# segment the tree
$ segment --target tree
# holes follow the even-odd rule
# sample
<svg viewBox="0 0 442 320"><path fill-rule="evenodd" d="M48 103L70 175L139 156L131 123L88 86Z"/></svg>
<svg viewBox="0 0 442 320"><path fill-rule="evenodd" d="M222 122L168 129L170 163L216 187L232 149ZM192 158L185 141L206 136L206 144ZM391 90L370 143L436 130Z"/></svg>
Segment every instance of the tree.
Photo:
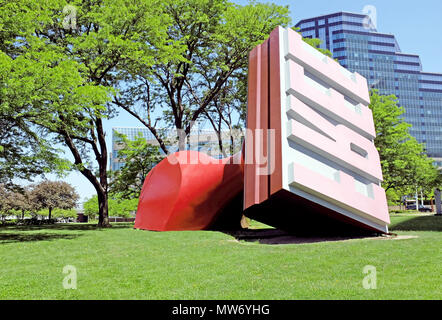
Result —
<svg viewBox="0 0 442 320"><path fill-rule="evenodd" d="M234 80L230 79L226 83L222 88L218 97L209 104L208 108L204 111L203 116L208 119L213 129L217 133L219 153L225 157L233 154L241 150L241 138L243 135L242 129L245 125L247 98L247 76L241 76ZM228 133L228 142L225 134L226 130Z"/></svg>
<svg viewBox="0 0 442 320"><path fill-rule="evenodd" d="M31 192L31 198L37 210L46 209L48 210L48 216L49 220L51 219L52 209L71 209L75 207L79 197L75 190L72 186L65 182L59 181L44 181L34 186Z"/></svg>
<svg viewBox="0 0 442 320"><path fill-rule="evenodd" d="M75 209L65 209L57 208L53 210L53 216L57 218L67 219L68 218L77 218L77 210Z"/></svg>
<svg viewBox="0 0 442 320"><path fill-rule="evenodd" d="M119 135L121 149L118 151L117 155L120 160L124 162L124 166L119 170L114 173L110 183L110 194L117 194L122 198L129 199L138 198L140 194L147 173L163 158L160 154L159 147L149 144L144 137L140 134L133 140L128 139L125 135Z"/></svg>
<svg viewBox="0 0 442 320"><path fill-rule="evenodd" d="M128 199L126 199L118 198L114 198L110 199L110 212L111 216L122 217L130 217L132 213L136 211L137 210L138 202L138 198Z"/></svg>
<svg viewBox="0 0 442 320"><path fill-rule="evenodd" d="M2 222L3 224L5 221L6 216L13 214L15 209L13 192L9 190L2 184L0 184L0 214Z"/></svg>
<svg viewBox="0 0 442 320"><path fill-rule="evenodd" d="M38 138L39 146L52 145L44 142L50 140L63 144L72 154L73 162L61 169L78 169L95 188L99 203L99 226L108 227L108 180L106 168L108 160L103 121L115 115L116 111L109 103L110 97L138 65L150 66L155 63L165 63L174 57L177 46L166 37L166 31L170 21L167 16L158 11L161 2L156 0L137 0L131 1L119 0L87 1L77 0L68 2L74 15L67 18L64 9L67 1L20 0L3 4L0 16L0 44L2 48L0 69L6 77L2 79L2 91L1 110L7 110L14 120L23 122Z"/></svg>
<svg viewBox="0 0 442 320"><path fill-rule="evenodd" d="M98 197L95 195L91 197L83 203L84 214L90 219L93 220L95 219L99 212Z"/></svg>
<svg viewBox="0 0 442 320"><path fill-rule="evenodd" d="M321 39L313 38L303 38L303 41L307 43L312 46L325 55L331 58L332 58L333 55L332 52L327 49L320 48L320 43L321 45L322 41ZM297 30L300 28L294 28Z"/></svg>
<svg viewBox="0 0 442 320"><path fill-rule="evenodd" d="M161 10L174 21L167 29L168 41L182 44L182 51L179 59L148 65L140 65L134 71L134 76L127 81L114 98L113 102L137 118L154 135L163 151L167 153L165 134L158 129L159 123L165 126L173 126L176 130L180 151L184 148L185 138L189 135L193 125L219 97L224 88L241 88L235 84L246 80L248 65L248 54L252 48L266 39L271 31L278 26L287 26L290 21L288 7L271 4L264 4L253 2L243 6L234 4L226 0L167 0L162 2ZM245 102L246 95L241 98ZM154 118L155 113L160 115Z"/></svg>
<svg viewBox="0 0 442 320"><path fill-rule="evenodd" d="M77 218L77 210L73 208L72 209L68 209L54 208L51 212L51 217L56 218L66 219L67 218ZM49 217L50 213L49 214L49 209L41 209L35 212L37 216L45 217Z"/></svg>
<svg viewBox="0 0 442 320"><path fill-rule="evenodd" d="M122 217L129 217L131 213L137 210L138 200L137 198L129 199L124 199L116 196L109 198L109 211L111 216ZM83 206L85 215L91 218L95 217L98 213L98 201L97 196L93 196L85 202L84 202Z"/></svg>
<svg viewBox="0 0 442 320"><path fill-rule="evenodd" d="M18 190L13 193L14 203L14 209L21 215L21 219L24 219L24 217L26 213L30 213L34 208L34 204L32 202L30 188L26 187L19 190Z"/></svg>
<svg viewBox="0 0 442 320"><path fill-rule="evenodd" d="M12 119L0 109L0 183L4 183L10 187L15 187L14 179L32 180L35 176L44 176L45 173L54 172L61 176L62 171L66 166L66 162L57 155L61 152L50 145L48 142L33 135L30 130L20 123L20 119ZM3 100L0 96L0 101Z"/></svg>
<svg viewBox="0 0 442 320"><path fill-rule="evenodd" d="M29 27L29 18L25 19L21 4L16 2L2 3L0 13L0 150L0 182L12 187L14 178L30 180L34 176L54 171L61 173L66 167L66 162L59 157L60 150L53 147L53 142L43 138L40 131L35 132L28 122L24 121L24 115L29 104L38 92L40 87L44 81L33 82L29 75L36 73L42 80L46 80L45 73L38 73L36 69L37 61L29 61L19 54L23 52L23 43L15 40L24 34Z"/></svg>
<svg viewBox="0 0 442 320"><path fill-rule="evenodd" d="M437 170L432 164L432 160L426 156L423 144L418 143L416 139L409 134L410 125L403 120L402 116L405 111L403 107L399 107L397 99L394 95L384 96L378 94L376 90L371 90L370 97L371 102L369 106L372 111L377 135L374 142L379 153L380 157L383 174L383 186L387 192L391 188L403 194L414 193L418 187L423 189L429 191L434 187L438 174Z"/></svg>

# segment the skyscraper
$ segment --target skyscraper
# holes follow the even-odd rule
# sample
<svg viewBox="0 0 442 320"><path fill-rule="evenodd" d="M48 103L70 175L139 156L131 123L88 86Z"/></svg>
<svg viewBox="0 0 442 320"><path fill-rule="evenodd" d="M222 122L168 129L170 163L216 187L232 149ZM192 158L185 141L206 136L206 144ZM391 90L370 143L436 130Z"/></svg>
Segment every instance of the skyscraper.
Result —
<svg viewBox="0 0 442 320"><path fill-rule="evenodd" d="M378 32L369 17L365 15L345 12L340 12L302 20L296 24L303 37L318 38L322 40L321 48L330 50L341 65L353 72L357 72L366 78L370 87L378 89L380 94L394 94L398 97L399 105L405 108L404 120L412 125L410 132L419 142L425 143L427 154L434 159L437 166L442 167L442 73L435 73L423 72L420 57L415 54L402 53L394 35Z"/></svg>

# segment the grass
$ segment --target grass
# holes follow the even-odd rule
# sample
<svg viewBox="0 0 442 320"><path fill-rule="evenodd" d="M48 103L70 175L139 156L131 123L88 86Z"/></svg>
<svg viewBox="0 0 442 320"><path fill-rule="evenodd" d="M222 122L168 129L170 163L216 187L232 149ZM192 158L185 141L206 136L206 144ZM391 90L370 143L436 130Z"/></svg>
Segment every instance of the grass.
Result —
<svg viewBox="0 0 442 320"><path fill-rule="evenodd" d="M366 239L298 244L270 245L240 241L225 233L208 231L182 232L151 232L132 229L132 225L125 223L114 224L112 229L99 230L90 224L78 224L26 227L0 227L0 299L438 299L442 298L442 217L423 215L398 214L392 217L391 230L401 236L416 236L408 239ZM63 290L62 281L65 276L62 272L64 265L76 266L78 278L76 290ZM362 281L365 275L362 271L365 265L374 265L377 271L377 290L367 290L362 287ZM252 224L253 228L263 228L262 224Z"/></svg>

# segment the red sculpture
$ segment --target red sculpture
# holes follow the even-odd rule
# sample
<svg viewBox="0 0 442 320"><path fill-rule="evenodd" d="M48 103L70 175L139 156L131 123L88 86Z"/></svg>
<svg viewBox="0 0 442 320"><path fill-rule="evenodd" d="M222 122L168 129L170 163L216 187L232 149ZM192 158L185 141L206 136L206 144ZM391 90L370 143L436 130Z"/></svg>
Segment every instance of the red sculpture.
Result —
<svg viewBox="0 0 442 320"><path fill-rule="evenodd" d="M223 209L236 197L243 191L243 167L241 153L225 159L215 159L205 154L195 151L181 151L173 154L164 159L149 172L145 180L140 197L134 228L158 231L199 230L206 229L212 226Z"/></svg>
<svg viewBox="0 0 442 320"><path fill-rule="evenodd" d="M160 231L175 230L198 230L212 228L222 217L224 226L240 225L242 213L248 217L272 226L298 233L336 233L361 231L388 233L389 216L385 192L381 186L382 176L379 156L374 144L375 132L366 78L356 73L351 73L332 59L323 55L303 41L300 35L292 30L278 27L272 32L267 40L253 49L249 56L247 128L243 152L232 157L219 160L195 151L182 151L169 156L158 164L147 176L141 194L134 228ZM243 202L237 201L242 196Z"/></svg>

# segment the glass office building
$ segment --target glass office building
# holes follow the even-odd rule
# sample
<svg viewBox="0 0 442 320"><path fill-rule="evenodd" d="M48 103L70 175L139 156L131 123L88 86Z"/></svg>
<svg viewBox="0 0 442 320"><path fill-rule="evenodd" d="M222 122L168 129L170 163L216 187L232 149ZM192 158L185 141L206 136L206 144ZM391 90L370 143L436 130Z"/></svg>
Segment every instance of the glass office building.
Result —
<svg viewBox="0 0 442 320"><path fill-rule="evenodd" d="M124 161L118 158L118 151L123 146L119 143L120 141L118 134L122 134L126 136L130 140L134 140L140 134L148 141L152 141L155 139L151 132L148 129L140 127L113 127L112 130L112 152L110 155L110 167L111 171L115 171L120 169L124 165Z"/></svg>
<svg viewBox="0 0 442 320"><path fill-rule="evenodd" d="M377 88L380 94L395 94L398 98L399 104L405 108L404 120L411 124L410 132L420 143L425 143L427 154L434 159L437 166L442 167L442 73L435 73L423 72L420 57L415 54L402 53L398 43L392 34L379 33L368 16L354 13L340 12L302 20L296 24L303 37L318 38L322 40L321 48L330 50L335 58L345 67L353 72L357 72L366 78L370 87Z"/></svg>

